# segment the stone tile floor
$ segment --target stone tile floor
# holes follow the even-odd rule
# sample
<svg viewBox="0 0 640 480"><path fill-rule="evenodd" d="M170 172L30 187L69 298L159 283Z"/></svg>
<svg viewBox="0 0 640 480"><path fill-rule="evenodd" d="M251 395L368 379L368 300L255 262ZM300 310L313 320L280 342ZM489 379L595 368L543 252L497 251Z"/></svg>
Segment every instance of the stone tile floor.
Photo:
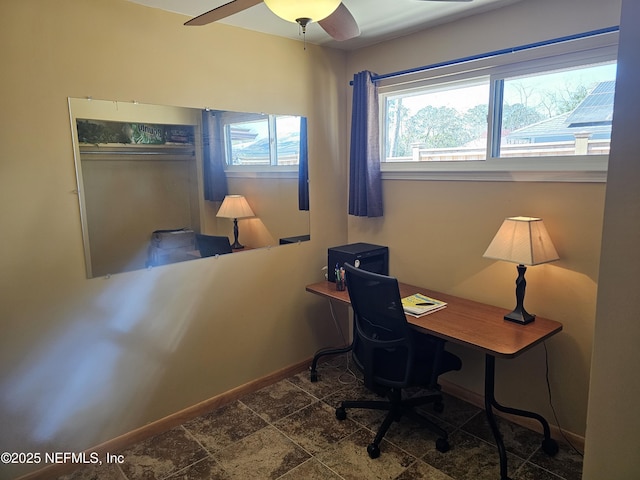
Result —
<svg viewBox="0 0 640 480"><path fill-rule="evenodd" d="M371 441L384 413L364 410L349 410L347 419L341 422L335 419L335 406L343 399L372 397L348 368L346 354L320 364L318 382L310 383L308 372L303 372L257 391L234 402L122 451L126 462L79 470L64 476L60 480L98 479L103 480L171 479L198 480L263 480L270 479L293 480L414 480L421 479L444 480L497 480L499 476L498 455L483 411L454 397L444 395L445 411L438 415L428 406L419 413L431 416L448 430L451 448L446 454L435 450L435 435L407 417L392 425L381 445L381 456L373 461L367 456L366 447ZM582 457L561 442L557 456L549 457L540 448L542 436L505 420L498 419L509 457L509 475L512 480L577 480L581 478Z"/></svg>

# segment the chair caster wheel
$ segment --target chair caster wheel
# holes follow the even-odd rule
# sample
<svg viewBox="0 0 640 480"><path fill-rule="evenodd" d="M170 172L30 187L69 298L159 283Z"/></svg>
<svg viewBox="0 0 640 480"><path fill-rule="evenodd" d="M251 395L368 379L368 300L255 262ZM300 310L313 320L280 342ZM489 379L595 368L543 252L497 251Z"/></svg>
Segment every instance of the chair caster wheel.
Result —
<svg viewBox="0 0 640 480"><path fill-rule="evenodd" d="M310 373L310 381L313 382L317 382L318 378L318 376L317 371L313 370L311 370Z"/></svg>
<svg viewBox="0 0 640 480"><path fill-rule="evenodd" d="M433 404L433 410L437 413L442 413L444 410L444 406L443 402L438 401Z"/></svg>
<svg viewBox="0 0 640 480"><path fill-rule="evenodd" d="M542 443L542 449L546 454L550 456L554 456L558 453L559 449L559 447L557 443L554 439L550 438L548 439L544 439Z"/></svg>
<svg viewBox="0 0 640 480"><path fill-rule="evenodd" d="M450 449L450 445L447 439L443 438L438 438L436 441L436 448L439 452L444 453L445 453Z"/></svg>
<svg viewBox="0 0 640 480"><path fill-rule="evenodd" d="M380 451L379 446L373 443L370 443L367 448L367 452L370 458L373 459L378 458L380 455Z"/></svg>
<svg viewBox="0 0 640 480"><path fill-rule="evenodd" d="M341 421L346 419L347 416L346 411L343 407L338 407L337 409L336 407L335 415L337 419Z"/></svg>

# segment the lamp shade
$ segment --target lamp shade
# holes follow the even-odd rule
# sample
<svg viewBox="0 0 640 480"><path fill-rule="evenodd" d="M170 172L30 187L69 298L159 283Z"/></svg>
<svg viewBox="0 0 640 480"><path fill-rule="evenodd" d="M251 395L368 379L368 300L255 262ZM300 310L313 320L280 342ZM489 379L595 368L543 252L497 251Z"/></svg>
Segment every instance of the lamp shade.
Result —
<svg viewBox="0 0 640 480"><path fill-rule="evenodd" d="M295 23L300 23L299 20L304 19L317 22L327 17L337 9L342 0L264 0L264 2L271 11L278 16L288 21Z"/></svg>
<svg viewBox="0 0 640 480"><path fill-rule="evenodd" d="M483 257L512 262L522 265L536 265L557 260L559 257L541 218L527 217L518 216L505 219L497 233L485 252Z"/></svg>
<svg viewBox="0 0 640 480"><path fill-rule="evenodd" d="M235 219L240 218L253 217L254 213L243 195L226 195L217 213L216 217L229 218L233 218Z"/></svg>

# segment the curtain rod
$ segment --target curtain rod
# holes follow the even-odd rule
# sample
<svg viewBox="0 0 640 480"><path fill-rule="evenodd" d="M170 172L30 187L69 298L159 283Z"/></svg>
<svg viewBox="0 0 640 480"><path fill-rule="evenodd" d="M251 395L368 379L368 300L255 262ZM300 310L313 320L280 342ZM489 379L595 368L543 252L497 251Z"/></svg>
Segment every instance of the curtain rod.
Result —
<svg viewBox="0 0 640 480"><path fill-rule="evenodd" d="M449 61L441 62L419 67L380 75L371 75L371 81L376 82L389 78L393 78L443 67L494 57L517 52L533 49L545 46L562 43L574 40L591 37L614 32L619 31L619 26L612 26L604 28L576 34L557 38L513 47L461 58ZM353 81L350 81L350 85L353 85Z"/></svg>

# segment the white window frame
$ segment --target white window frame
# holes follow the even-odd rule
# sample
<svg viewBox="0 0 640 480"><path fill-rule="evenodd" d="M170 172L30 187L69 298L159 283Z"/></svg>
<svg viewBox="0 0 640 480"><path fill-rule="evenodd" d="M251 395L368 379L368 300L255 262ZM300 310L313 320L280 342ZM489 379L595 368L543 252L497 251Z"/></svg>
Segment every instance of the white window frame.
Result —
<svg viewBox="0 0 640 480"><path fill-rule="evenodd" d="M484 76L490 76L489 118L487 138L491 137L494 109L496 80L514 76L541 73L551 70L617 61L618 32L613 32L500 56L438 68L393 79L379 81L380 133L381 159L384 154L386 102L388 96L433 85L462 81ZM412 162L381 162L382 179L421 180L519 181L558 182L606 182L608 155L505 158L491 157L491 143L488 139L486 160L470 161Z"/></svg>

